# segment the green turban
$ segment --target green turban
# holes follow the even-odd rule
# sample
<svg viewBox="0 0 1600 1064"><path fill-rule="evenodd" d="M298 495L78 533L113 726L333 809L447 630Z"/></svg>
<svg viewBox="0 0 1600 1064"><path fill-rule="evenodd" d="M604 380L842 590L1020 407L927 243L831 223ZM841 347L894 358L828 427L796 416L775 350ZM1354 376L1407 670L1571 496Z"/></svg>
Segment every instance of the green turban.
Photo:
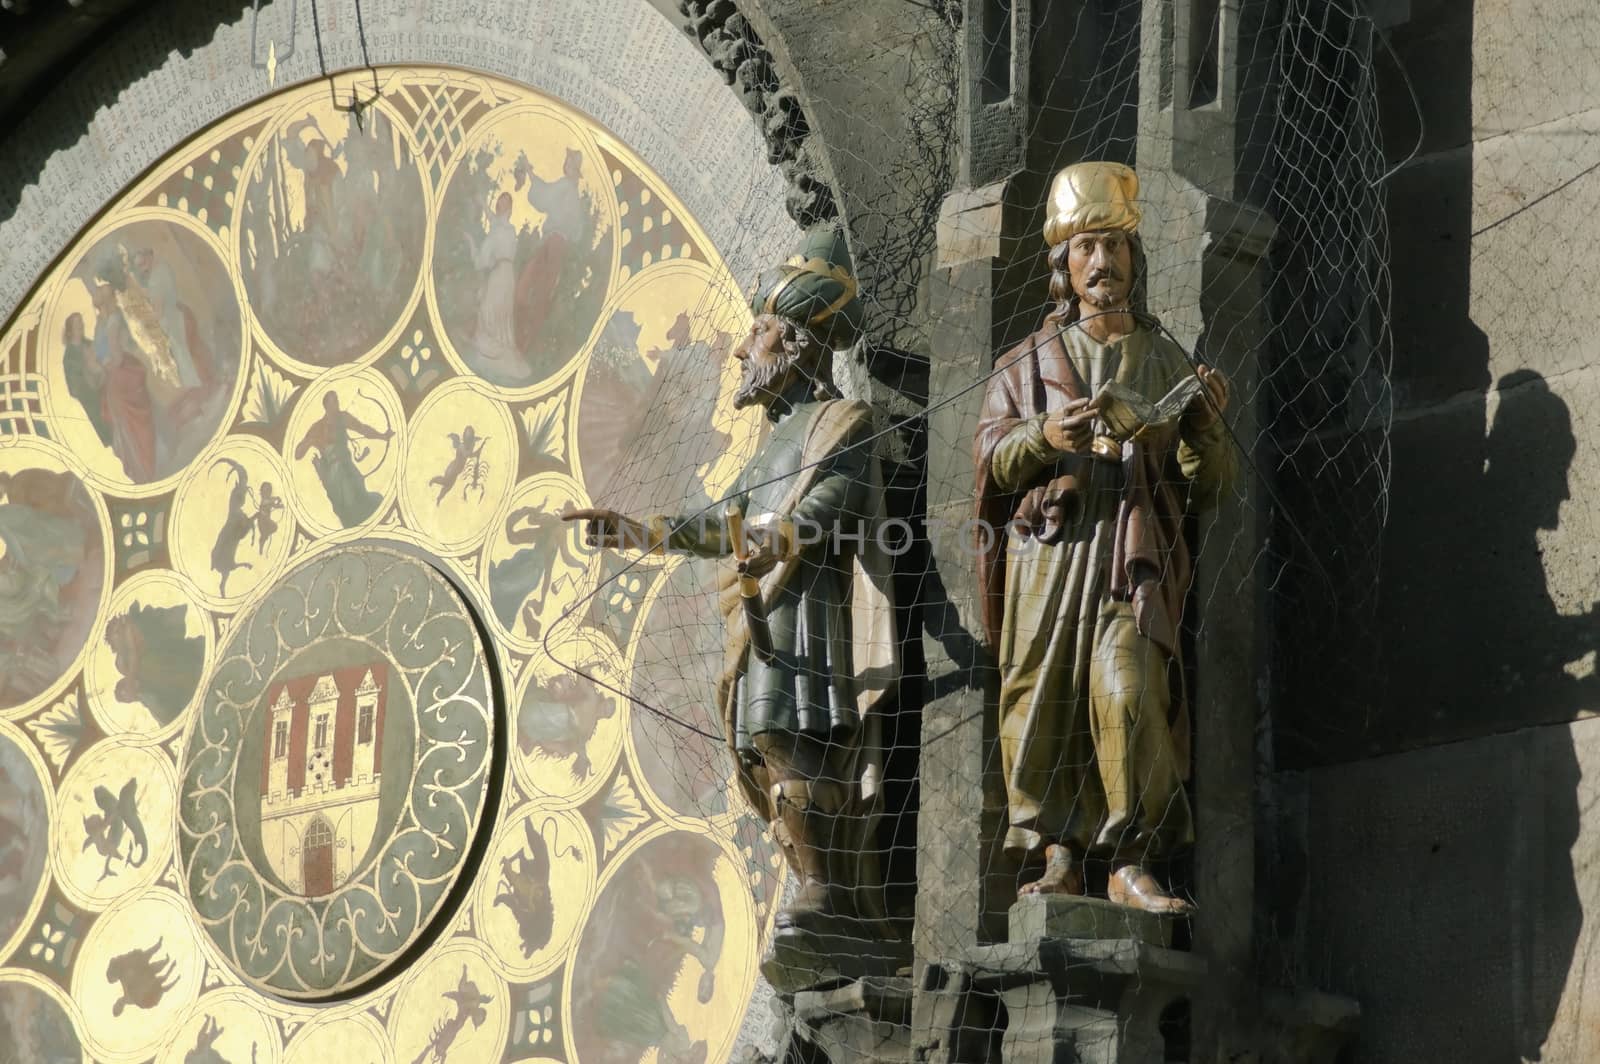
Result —
<svg viewBox="0 0 1600 1064"><path fill-rule="evenodd" d="M781 267L763 273L750 300L753 314L771 313L805 327L833 350L848 348L860 338L863 309L857 297L858 288L843 231L834 227L824 227L807 232L798 252Z"/></svg>

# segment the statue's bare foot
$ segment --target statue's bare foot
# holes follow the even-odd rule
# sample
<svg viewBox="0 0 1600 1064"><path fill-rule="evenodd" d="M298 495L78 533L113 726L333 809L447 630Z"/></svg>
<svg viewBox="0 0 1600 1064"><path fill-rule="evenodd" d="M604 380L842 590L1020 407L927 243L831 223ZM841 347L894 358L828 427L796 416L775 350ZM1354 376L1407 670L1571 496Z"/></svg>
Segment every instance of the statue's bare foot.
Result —
<svg viewBox="0 0 1600 1064"><path fill-rule="evenodd" d="M1049 894L1084 895L1086 891L1082 869L1067 848L1059 845L1049 845L1046 850L1046 866L1043 875L1037 880L1023 885L1018 891L1019 897L1036 894Z"/></svg>
<svg viewBox="0 0 1600 1064"><path fill-rule="evenodd" d="M1148 871L1138 864L1127 864L1117 869L1108 880L1107 898L1114 903L1160 915L1184 915L1193 911L1193 906L1188 902L1165 891Z"/></svg>

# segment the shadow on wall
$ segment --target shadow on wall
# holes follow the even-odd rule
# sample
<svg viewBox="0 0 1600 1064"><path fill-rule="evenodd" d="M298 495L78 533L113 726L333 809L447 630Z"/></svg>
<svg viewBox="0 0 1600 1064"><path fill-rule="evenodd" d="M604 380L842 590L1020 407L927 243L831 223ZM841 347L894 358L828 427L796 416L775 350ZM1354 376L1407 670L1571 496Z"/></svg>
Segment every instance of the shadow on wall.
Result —
<svg viewBox="0 0 1600 1064"><path fill-rule="evenodd" d="M1405 466L1426 479L1426 460L1397 452L1393 518L1384 561L1387 570L1408 562L1422 570L1403 586L1398 575L1384 586L1386 613L1406 620L1382 631L1390 699L1373 708L1375 722L1388 715L1452 713L1475 729L1406 751L1356 758L1307 771L1306 918L1301 954L1304 982L1358 999L1364 1012L1352 1062L1448 1061L1481 1064L1589 1059L1593 1035L1583 1023L1587 951L1598 945L1594 933L1584 936L1584 908L1600 906L1600 883L1581 871L1582 773L1574 737L1600 734L1596 725L1566 723L1600 699L1600 676L1568 670L1593 652L1597 641L1592 615L1570 616L1559 611L1540 552L1539 536L1558 527L1576 446L1568 406L1538 373L1524 369L1499 380L1488 432L1469 451L1475 471L1437 462L1431 488L1408 490ZM1268 873L1270 888L1283 892L1286 863ZM1435 447L1462 442L1441 431ZM1413 531L1426 522L1434 535Z"/></svg>
<svg viewBox="0 0 1600 1064"><path fill-rule="evenodd" d="M83 10L79 5L36 3L24 14L5 13L0 28L0 140L8 157L7 181L0 182L0 223L9 220L19 208L22 191L36 180L52 156L88 136L88 121L94 111L145 77L165 66L172 51L187 56L216 37L219 25L231 25L250 17L250 4L239 0L205 0L181 6L173 3L140 4L122 0L108 0ZM126 38L143 19L161 19L161 47L127 48L114 54L99 50ZM78 100L52 99L46 94L65 83L94 88L96 94ZM41 99L46 101L37 121L26 122Z"/></svg>
<svg viewBox="0 0 1600 1064"><path fill-rule="evenodd" d="M1302 644L1285 654L1287 670L1275 698L1279 768L1306 771L1306 828L1303 884L1283 882L1290 859L1263 873L1279 915L1279 929L1298 936L1299 975L1309 984L1359 999L1364 1013L1353 1061L1458 1061L1464 1064L1591 1059L1581 1030L1583 899L1600 889L1580 876L1581 770L1576 743L1592 726L1570 722L1600 707L1600 626L1593 606L1578 607L1560 584L1564 570L1586 586L1592 575L1543 557L1541 539L1561 526L1577 444L1568 403L1532 368L1494 378L1492 366L1518 362L1521 351L1496 351L1472 316L1474 201L1474 38L1503 13L1480 4L1416 0L1409 20L1388 32L1409 87L1376 45L1388 159L1404 159L1419 136L1412 89L1423 119L1416 156L1385 185L1392 251L1395 422L1385 524L1378 541L1323 527L1309 531L1324 552L1381 550L1375 609L1341 612L1322 646L1296 633L1296 618L1279 613L1279 640ZM1326 492L1360 471L1333 469L1284 492ZM1498 274L1535 284L1543 262L1496 262ZM1527 363L1544 355L1530 339Z"/></svg>
<svg viewBox="0 0 1600 1064"><path fill-rule="evenodd" d="M1475 36L1510 32L1500 6L1451 0L1412 0L1409 19L1386 31L1393 51L1373 43L1387 164L1415 155L1385 183L1393 284L1389 323L1394 347L1392 461L1382 495L1388 522L1300 522L1331 569L1380 549L1374 608L1340 611L1329 628L1279 605L1274 723L1279 769L1306 784L1306 822L1262 850L1261 882L1267 920L1290 945L1289 977L1361 1000L1362 1028L1351 1061L1575 1061L1594 1058L1593 1020L1582 1016L1590 933L1584 933L1584 908L1600 905L1600 889L1579 842L1587 794L1580 764L1600 726L1572 722L1600 707L1600 617L1561 581L1592 585L1592 550L1577 550L1572 523L1600 511L1593 486L1569 481L1578 444L1569 405L1539 372L1551 355L1536 339L1491 341L1472 316L1474 285L1551 283L1552 264L1537 257L1474 261L1474 191L1488 175L1475 138ZM1299 516L1350 485L1371 470L1334 465L1286 471L1281 492ZM1546 558L1541 546L1559 527L1569 554ZM1585 218L1561 240L1596 230ZM1524 254L1502 241L1497 256ZM1496 377L1503 365L1532 366Z"/></svg>

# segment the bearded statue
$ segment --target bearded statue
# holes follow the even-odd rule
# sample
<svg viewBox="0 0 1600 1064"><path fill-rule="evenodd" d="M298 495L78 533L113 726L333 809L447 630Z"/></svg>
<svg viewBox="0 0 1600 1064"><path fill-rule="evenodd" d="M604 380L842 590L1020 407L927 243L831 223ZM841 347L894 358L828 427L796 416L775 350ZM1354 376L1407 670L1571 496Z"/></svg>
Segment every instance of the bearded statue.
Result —
<svg viewBox="0 0 1600 1064"><path fill-rule="evenodd" d="M567 518L587 521L587 541L599 547L680 552L723 559L726 658L714 695L741 791L752 807L768 821L801 885L777 920L777 927L861 940L882 934L881 903L871 839L880 801L882 718L897 687L899 672L888 564L880 536L883 497L869 404L843 399L832 381L832 358L860 338L861 307L843 234L832 228L810 233L797 256L761 277L752 297L753 323L734 353L743 368L734 406L762 408L773 428L727 498L708 513L630 517L599 508L568 512Z"/></svg>

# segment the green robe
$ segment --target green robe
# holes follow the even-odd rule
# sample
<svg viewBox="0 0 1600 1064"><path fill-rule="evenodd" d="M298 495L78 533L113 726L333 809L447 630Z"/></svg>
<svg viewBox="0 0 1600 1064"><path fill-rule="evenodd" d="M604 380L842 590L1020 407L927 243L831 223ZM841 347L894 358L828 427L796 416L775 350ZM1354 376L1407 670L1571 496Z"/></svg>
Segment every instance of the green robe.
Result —
<svg viewBox="0 0 1600 1064"><path fill-rule="evenodd" d="M1187 507L1208 503L1231 481L1234 456L1220 423L1195 431L1185 422L1150 431L1125 447L1121 462L1058 454L1044 441L1043 424L1073 398L1090 395L1112 376L1154 400L1192 371L1179 348L1143 327L1114 345L1101 345L1077 327L1054 337L1054 324L1003 357L987 393L976 446L981 517L999 532L982 565L986 627L1000 670L999 733L1009 812L1008 850L1037 851L1050 842L1068 842L1080 850L1142 860L1193 841L1192 818L1184 785L1189 759L1187 714L1182 692L1178 628L1191 574L1183 527Z"/></svg>
<svg viewBox="0 0 1600 1064"><path fill-rule="evenodd" d="M899 671L888 558L881 545L883 513L870 406L856 401L799 402L781 413L774 431L736 482L736 503L750 528L771 518L788 519L821 538L800 548L759 581L776 653L769 663L752 653L721 513L669 519L668 548L722 559L721 604L727 629L723 668L717 689L718 709L738 766L738 783L754 809L769 822L775 814L765 775L750 740L763 732L799 732L827 738L833 777L850 785L851 807L863 813L876 807L881 779L881 716L898 684Z"/></svg>
<svg viewBox="0 0 1600 1064"><path fill-rule="evenodd" d="M829 531L821 542L804 546L795 575L776 590L765 610L775 652L770 662L751 655L737 685L736 746L741 751L753 750L752 737L766 731L809 733L826 739L838 732L845 737L860 724L849 671L830 664L850 660L850 570L838 564L831 531L836 525L850 532L870 526L874 502L868 495L871 448L843 447L827 457L813 484L788 514L797 526ZM751 526L779 512L802 461L805 443L823 403L806 401L785 414L739 478L733 490L734 504ZM669 540L669 547L717 557L726 550L722 523L681 518L671 521L677 530Z"/></svg>

